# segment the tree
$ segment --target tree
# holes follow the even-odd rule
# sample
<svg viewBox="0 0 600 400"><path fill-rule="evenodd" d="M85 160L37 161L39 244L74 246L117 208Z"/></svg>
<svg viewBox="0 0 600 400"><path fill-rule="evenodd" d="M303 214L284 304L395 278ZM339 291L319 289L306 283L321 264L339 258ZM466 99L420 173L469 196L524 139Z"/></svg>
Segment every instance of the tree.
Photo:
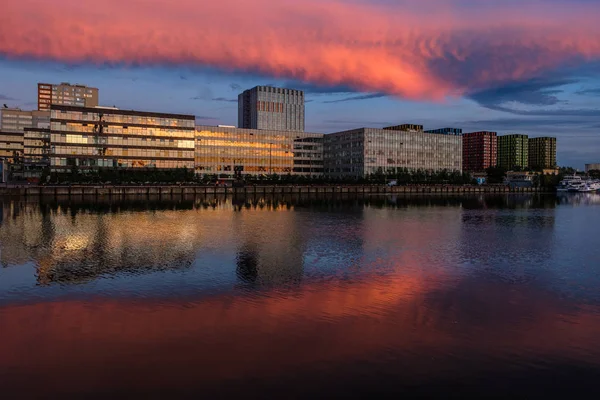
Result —
<svg viewBox="0 0 600 400"><path fill-rule="evenodd" d="M497 184L504 183L504 179L506 176L506 171L504 168L500 167L490 167L486 169L488 183L493 184Z"/></svg>
<svg viewBox="0 0 600 400"><path fill-rule="evenodd" d="M595 179L600 179L600 170L590 170L588 173L590 176L591 177Z"/></svg>

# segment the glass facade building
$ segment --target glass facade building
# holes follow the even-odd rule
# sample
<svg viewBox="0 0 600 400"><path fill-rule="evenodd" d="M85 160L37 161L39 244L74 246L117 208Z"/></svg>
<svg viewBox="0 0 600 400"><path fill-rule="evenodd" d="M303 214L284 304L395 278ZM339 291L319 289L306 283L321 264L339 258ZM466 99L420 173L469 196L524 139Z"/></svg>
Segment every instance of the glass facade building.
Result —
<svg viewBox="0 0 600 400"><path fill-rule="evenodd" d="M497 166L497 132L481 131L479 132L466 133L462 135L463 143L463 170L466 172L484 172L487 168Z"/></svg>
<svg viewBox="0 0 600 400"><path fill-rule="evenodd" d="M22 156L24 147L23 140L23 134L19 132L12 132L0 131L0 158L4 159L9 162L13 162L13 157L17 154L17 158Z"/></svg>
<svg viewBox="0 0 600 400"><path fill-rule="evenodd" d="M527 135L517 134L498 136L498 166L506 170L512 170L516 168L527 168L529 161L528 155L529 143Z"/></svg>
<svg viewBox="0 0 600 400"><path fill-rule="evenodd" d="M196 142L195 167L196 173L206 175L233 176L237 174L244 175L268 175L272 174L285 175L290 174L294 175L319 176L323 175L323 134L270 130L247 129L219 126L196 126Z"/></svg>
<svg viewBox="0 0 600 400"><path fill-rule="evenodd" d="M361 128L353 130L329 134L324 136L324 161L325 175L332 178L341 178L345 177L362 178L370 174L379 173L393 173L399 169L439 171L443 170L454 171L462 171L462 136L428 134L421 131L394 130L390 128L383 129Z"/></svg>
<svg viewBox="0 0 600 400"><path fill-rule="evenodd" d="M96 107L92 108L58 105L51 105L50 162L52 170L59 171L69 170L73 165L83 169L90 169L102 167L123 168L157 168L161 169L184 168L192 169L194 165L195 116L191 115L170 114L136 111L128 111L112 108Z"/></svg>
<svg viewBox="0 0 600 400"><path fill-rule="evenodd" d="M268 86L259 86L245 91L238 96L238 128L286 131L304 131L305 127L305 105L304 92L299 90L272 87Z"/></svg>
<svg viewBox="0 0 600 400"><path fill-rule="evenodd" d="M50 166L50 129L38 128L26 128L24 132L24 151L23 155L24 171L24 176L27 178L35 178L40 177L44 168Z"/></svg>
<svg viewBox="0 0 600 400"><path fill-rule="evenodd" d="M529 138L528 145L528 167L535 169L548 169L557 167L556 158L557 142L555 137L539 137L537 138Z"/></svg>

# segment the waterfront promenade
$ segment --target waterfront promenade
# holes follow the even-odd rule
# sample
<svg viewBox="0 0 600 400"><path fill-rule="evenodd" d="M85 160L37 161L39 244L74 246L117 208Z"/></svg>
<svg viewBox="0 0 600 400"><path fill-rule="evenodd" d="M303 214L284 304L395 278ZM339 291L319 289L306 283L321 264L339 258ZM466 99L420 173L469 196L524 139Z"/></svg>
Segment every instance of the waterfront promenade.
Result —
<svg viewBox="0 0 600 400"><path fill-rule="evenodd" d="M39 196L110 196L133 195L165 195L248 194L369 194L373 195L396 194L490 194L513 193L540 193L545 189L512 187L501 185L478 186L464 185L414 185L400 186L374 185L248 185L241 187L206 185L62 185L50 186L24 185L0 187L0 196L34 197Z"/></svg>

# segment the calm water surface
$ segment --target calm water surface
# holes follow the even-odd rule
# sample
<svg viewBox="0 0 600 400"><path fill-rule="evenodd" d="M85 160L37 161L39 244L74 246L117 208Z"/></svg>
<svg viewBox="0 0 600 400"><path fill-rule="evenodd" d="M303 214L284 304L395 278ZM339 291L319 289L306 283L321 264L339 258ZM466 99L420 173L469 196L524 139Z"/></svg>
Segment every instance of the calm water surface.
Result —
<svg viewBox="0 0 600 400"><path fill-rule="evenodd" d="M41 201L0 201L0 387L4 398L100 397L119 395L154 397L222 398L229 396L252 398L358 397L415 394L444 397L474 394L487 397L512 395L533 397L560 393L596 398L600 391L600 195L566 196L510 196L499 197L263 198L83 199L49 199Z"/></svg>

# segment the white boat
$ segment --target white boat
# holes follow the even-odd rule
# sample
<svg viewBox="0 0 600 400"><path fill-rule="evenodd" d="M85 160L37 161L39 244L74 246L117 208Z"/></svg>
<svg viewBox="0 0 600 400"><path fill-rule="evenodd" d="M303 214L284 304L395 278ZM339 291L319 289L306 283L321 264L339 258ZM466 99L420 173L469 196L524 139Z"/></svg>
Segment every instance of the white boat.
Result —
<svg viewBox="0 0 600 400"><path fill-rule="evenodd" d="M588 180L583 181L577 184L577 182L573 183L568 187L568 191L571 192L585 193L596 192L600 190L600 181Z"/></svg>
<svg viewBox="0 0 600 400"><path fill-rule="evenodd" d="M573 185L578 187L578 186L583 183L583 181L581 177L576 175L571 175L573 176L565 176L563 179L556 188L557 192L562 192L575 191L577 190L571 190Z"/></svg>
<svg viewBox="0 0 600 400"><path fill-rule="evenodd" d="M588 186L595 192L600 191L600 180L593 180L588 183Z"/></svg>

